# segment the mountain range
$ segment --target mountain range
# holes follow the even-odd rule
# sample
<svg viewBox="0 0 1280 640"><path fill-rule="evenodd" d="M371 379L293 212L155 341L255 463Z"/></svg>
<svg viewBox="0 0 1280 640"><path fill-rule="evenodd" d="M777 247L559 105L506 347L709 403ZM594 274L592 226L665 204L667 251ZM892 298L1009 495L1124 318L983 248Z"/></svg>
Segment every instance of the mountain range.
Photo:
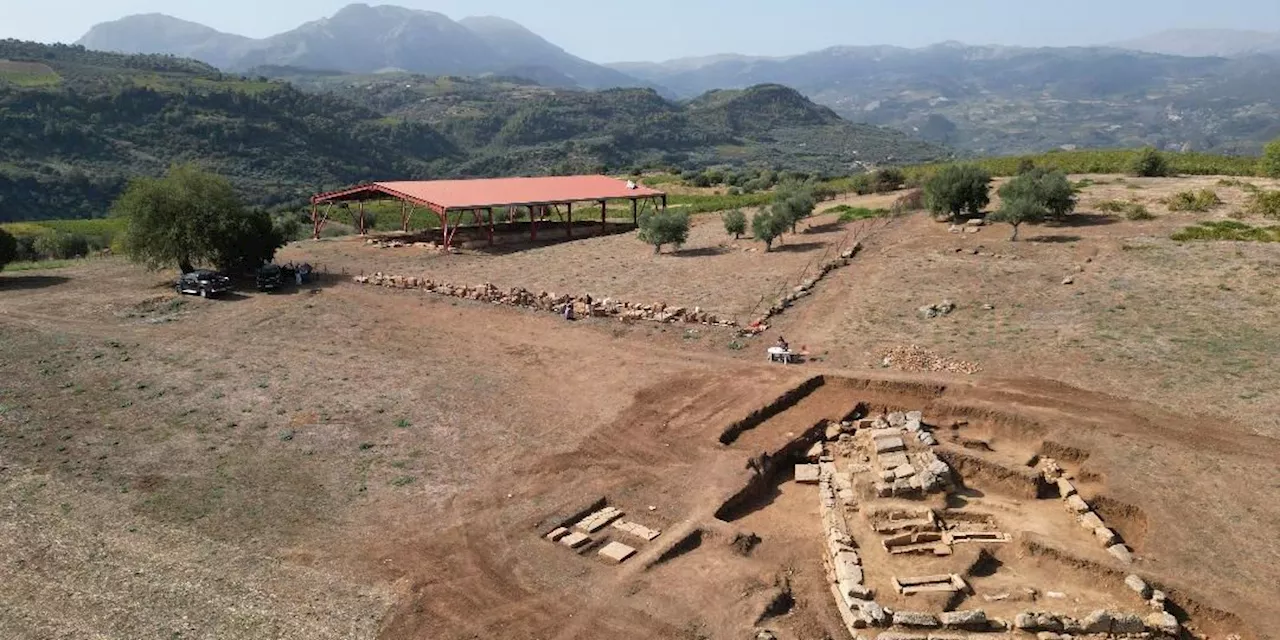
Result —
<svg viewBox="0 0 1280 640"><path fill-rule="evenodd" d="M76 43L90 49L121 53L166 54L196 59L227 71L246 71L259 66L284 66L349 73L406 72L434 75L520 75L548 84L595 89L648 84L615 70L573 56L513 21L495 17L471 17L456 21L440 13L398 7L351 4L329 17L307 23L293 30L263 39L252 39L160 14L135 15L95 26Z"/></svg>
<svg viewBox="0 0 1280 640"><path fill-rule="evenodd" d="M849 120L888 127L971 154L1009 154L1058 148L1142 146L1251 154L1280 133L1280 34L1215 30L1172 31L1110 46L1039 48L967 45L951 42L915 49L887 46L840 46L784 58L728 54L667 61L599 65L574 56L516 23L492 16L454 21L441 14L389 6L350 5L333 16L269 38L253 40L164 16L135 16L96 26L79 41L87 48L138 53L162 53L196 58L225 70L254 74L298 76L304 70L327 71L328 75L387 73L520 77L555 88L650 87L666 98L687 100L710 91L773 84L790 86Z"/></svg>

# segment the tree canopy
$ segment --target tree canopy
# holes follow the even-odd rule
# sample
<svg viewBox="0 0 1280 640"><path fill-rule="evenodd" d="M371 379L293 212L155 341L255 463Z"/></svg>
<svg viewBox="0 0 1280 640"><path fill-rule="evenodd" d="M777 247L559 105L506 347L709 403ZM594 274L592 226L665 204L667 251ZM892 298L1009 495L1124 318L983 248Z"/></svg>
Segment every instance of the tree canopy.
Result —
<svg viewBox="0 0 1280 640"><path fill-rule="evenodd" d="M229 180L191 165L174 165L163 178L140 178L133 180L113 206L113 214L126 220L122 244L125 253L134 261L154 270L177 265L184 273L193 270L196 264L212 264L222 270L232 273L255 267L273 258L275 252L284 242L267 213L244 209Z"/></svg>
<svg viewBox="0 0 1280 640"><path fill-rule="evenodd" d="M985 170L975 165L967 164L956 164L943 167L924 184L926 202L930 210L936 215L945 214L953 221L958 220L962 213L978 214L991 202L989 194L991 175Z"/></svg>
<svg viewBox="0 0 1280 640"><path fill-rule="evenodd" d="M14 236L4 229L0 229L0 272L9 263L15 259L17 251L17 242Z"/></svg>
<svg viewBox="0 0 1280 640"><path fill-rule="evenodd" d="M1049 209L1041 202L1032 197L1024 195L1019 195L1013 198L1002 200L1000 208L988 216L988 221L1008 223L1014 229L1010 240L1016 242L1020 225L1024 223L1036 223L1044 221L1050 214Z"/></svg>
<svg viewBox="0 0 1280 640"><path fill-rule="evenodd" d="M1259 165L1259 174L1266 177L1280 178L1280 137L1265 145L1262 158Z"/></svg>
<svg viewBox="0 0 1280 640"><path fill-rule="evenodd" d="M668 210L649 214L641 217L640 224L639 237L643 241L654 246L655 254L660 253L663 246L669 243L678 249L687 241L690 225L689 215L682 211Z"/></svg>
<svg viewBox="0 0 1280 640"><path fill-rule="evenodd" d="M722 219L726 232L733 235L736 240L746 231L747 220L744 212L739 209L733 209L722 214Z"/></svg>
<svg viewBox="0 0 1280 640"><path fill-rule="evenodd" d="M787 185L779 189L772 207L773 215L777 217L795 233L799 221L809 217L813 212L816 206L816 201L812 190L806 186Z"/></svg>
<svg viewBox="0 0 1280 640"><path fill-rule="evenodd" d="M1048 218L1060 220L1074 212L1077 202L1075 190L1065 174L1061 171L1042 168L1032 168L1009 181L998 190L1002 200L1025 199L1040 203L1047 211Z"/></svg>
<svg viewBox="0 0 1280 640"><path fill-rule="evenodd" d="M771 250L772 242L783 234L789 223L788 219L777 214L776 210L770 209L762 209L753 216L751 224L752 232L754 238L765 243L767 251Z"/></svg>

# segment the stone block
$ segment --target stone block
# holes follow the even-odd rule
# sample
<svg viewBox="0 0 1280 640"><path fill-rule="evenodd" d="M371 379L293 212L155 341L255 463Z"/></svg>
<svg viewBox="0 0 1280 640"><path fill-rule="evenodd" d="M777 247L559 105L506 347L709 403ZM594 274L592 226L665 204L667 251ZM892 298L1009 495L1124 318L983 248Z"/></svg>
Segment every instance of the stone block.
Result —
<svg viewBox="0 0 1280 640"><path fill-rule="evenodd" d="M572 549L577 549L589 543L592 539L587 535L577 531L567 534L559 540L560 543Z"/></svg>
<svg viewBox="0 0 1280 640"><path fill-rule="evenodd" d="M603 547L598 553L598 555L616 564L623 562L635 554L636 550L630 546L614 541Z"/></svg>
<svg viewBox="0 0 1280 640"><path fill-rule="evenodd" d="M1104 527L1105 525L1101 518L1093 511L1089 511L1082 514L1078 517L1078 521L1081 527L1091 531L1101 527Z"/></svg>
<svg viewBox="0 0 1280 640"><path fill-rule="evenodd" d="M905 425L907 419L905 412L891 412L886 418L889 424L894 427L900 428Z"/></svg>
<svg viewBox="0 0 1280 640"><path fill-rule="evenodd" d="M882 469L891 470L901 466L910 464L907 456L903 453L890 453L878 457L878 461Z"/></svg>
<svg viewBox="0 0 1280 640"><path fill-rule="evenodd" d="M819 482L820 476L820 466L811 464L799 464L795 466L795 479L797 483L811 484L815 484Z"/></svg>
<svg viewBox="0 0 1280 640"><path fill-rule="evenodd" d="M873 601L862 603L859 608L861 612L873 626L887 626L889 620L887 615L882 606Z"/></svg>
<svg viewBox="0 0 1280 640"><path fill-rule="evenodd" d="M877 482L874 486L877 497L886 498L893 496L893 485L885 482Z"/></svg>
<svg viewBox="0 0 1280 640"><path fill-rule="evenodd" d="M909 611L895 611L893 614L893 620L894 624L906 627L919 628L939 628L941 624L937 617L929 613Z"/></svg>
<svg viewBox="0 0 1280 640"><path fill-rule="evenodd" d="M908 420L905 426L906 431L912 433L917 433L922 431L923 427L922 423L918 421Z"/></svg>
<svg viewBox="0 0 1280 640"><path fill-rule="evenodd" d="M896 428L887 427L885 428L877 428L870 431L870 436L873 441L882 439L896 437L901 435L902 431Z"/></svg>
<svg viewBox="0 0 1280 640"><path fill-rule="evenodd" d="M1107 548L1108 553L1109 553L1123 564L1131 564L1133 561L1132 555L1129 549L1124 544L1117 544Z"/></svg>
<svg viewBox="0 0 1280 640"><path fill-rule="evenodd" d="M806 459L813 462L817 461L823 456L824 450L824 444L819 442L814 444L806 453Z"/></svg>
<svg viewBox="0 0 1280 640"><path fill-rule="evenodd" d="M988 620L984 610L965 610L963 611L955 611L942 613L939 617L941 622L947 629L960 630L985 630L988 625Z"/></svg>
<svg viewBox="0 0 1280 640"><path fill-rule="evenodd" d="M921 633L899 632L884 632L876 636L876 640L928 640L928 635Z"/></svg>
<svg viewBox="0 0 1280 640"><path fill-rule="evenodd" d="M910 411L905 413L905 417L908 422L913 421L918 422L922 422L923 416L922 411Z"/></svg>
<svg viewBox="0 0 1280 640"><path fill-rule="evenodd" d="M547 534L546 534L545 538L553 543L558 541L569 533L569 529L564 527L558 527Z"/></svg>
<svg viewBox="0 0 1280 640"><path fill-rule="evenodd" d="M896 473L892 470L885 470L878 473L879 481L886 482L891 482L896 480Z"/></svg>
<svg viewBox="0 0 1280 640"><path fill-rule="evenodd" d="M1139 616L1132 614L1122 614L1114 616L1110 632L1114 635L1129 634L1137 634L1145 631L1145 623Z"/></svg>
<svg viewBox="0 0 1280 640"><path fill-rule="evenodd" d="M915 469L909 464L905 464L894 468L893 472L896 479L905 479L914 476L916 473Z"/></svg>
<svg viewBox="0 0 1280 640"><path fill-rule="evenodd" d="M1072 495L1076 495L1077 491L1073 484L1065 478L1058 478L1056 482L1060 495L1064 499Z"/></svg>
<svg viewBox="0 0 1280 640"><path fill-rule="evenodd" d="M1070 496L1065 499L1065 503L1068 509L1077 514L1083 514L1092 510L1087 503L1078 494Z"/></svg>
<svg viewBox="0 0 1280 640"><path fill-rule="evenodd" d="M891 437L875 440L875 452L880 455L905 451L906 447L905 443L899 435Z"/></svg>
<svg viewBox="0 0 1280 640"><path fill-rule="evenodd" d="M1106 610L1095 610L1081 621L1082 630L1084 633L1097 634L1111 633L1113 614Z"/></svg>
<svg viewBox="0 0 1280 640"><path fill-rule="evenodd" d="M1120 543L1117 533L1105 526L1095 529L1093 533L1096 539L1105 547L1110 547Z"/></svg>
<svg viewBox="0 0 1280 640"><path fill-rule="evenodd" d="M1171 614L1165 611L1161 611L1150 614L1146 619L1146 626L1153 631L1176 637L1180 631L1180 625L1177 619Z"/></svg>
<svg viewBox="0 0 1280 640"><path fill-rule="evenodd" d="M1149 599L1152 594L1152 589L1148 583L1138 575L1130 574L1125 579L1125 583L1128 588L1138 594L1143 599Z"/></svg>

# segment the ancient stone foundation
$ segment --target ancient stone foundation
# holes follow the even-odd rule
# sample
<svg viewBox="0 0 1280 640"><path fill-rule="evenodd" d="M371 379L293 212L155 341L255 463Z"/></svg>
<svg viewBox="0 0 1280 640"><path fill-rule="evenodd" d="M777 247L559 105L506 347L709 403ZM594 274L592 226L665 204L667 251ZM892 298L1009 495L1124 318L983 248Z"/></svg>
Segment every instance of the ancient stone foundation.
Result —
<svg viewBox="0 0 1280 640"><path fill-rule="evenodd" d="M790 292L780 298L763 314L741 330L742 334L746 336L755 335L767 331L769 327L768 322L771 318L784 312L797 301L810 295L817 283L827 276L830 272L849 265L854 257L862 250L861 242L855 242L853 246L845 250L836 258L823 263L819 266L818 271L815 275L804 280Z"/></svg>
<svg viewBox="0 0 1280 640"><path fill-rule="evenodd" d="M620 319L625 322L644 321L730 327L737 327L737 322L730 318L704 311L698 307L671 306L664 303L642 304L620 301L609 298L597 299L590 295L555 294L544 291L536 293L520 287L503 290L490 283L475 285L460 285L435 281L425 278L376 273L371 276L355 276L354 283L401 289L413 289L451 297L564 314L566 308L571 307L575 318L599 317Z"/></svg>

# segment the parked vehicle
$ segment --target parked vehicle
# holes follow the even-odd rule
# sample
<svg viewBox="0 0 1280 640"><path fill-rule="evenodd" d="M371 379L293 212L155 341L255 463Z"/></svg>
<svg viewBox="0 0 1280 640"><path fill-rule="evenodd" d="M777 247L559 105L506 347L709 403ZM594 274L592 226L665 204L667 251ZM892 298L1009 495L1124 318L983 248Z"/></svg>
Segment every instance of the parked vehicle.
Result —
<svg viewBox="0 0 1280 640"><path fill-rule="evenodd" d="M256 284L259 291L266 291L277 290L283 287L286 283L284 269L278 265L274 264L268 264L259 268L256 273Z"/></svg>
<svg viewBox="0 0 1280 640"><path fill-rule="evenodd" d="M191 294L206 297L225 293L231 290L231 282L229 278L213 270L200 269L182 275L175 284L176 291L180 294Z"/></svg>

